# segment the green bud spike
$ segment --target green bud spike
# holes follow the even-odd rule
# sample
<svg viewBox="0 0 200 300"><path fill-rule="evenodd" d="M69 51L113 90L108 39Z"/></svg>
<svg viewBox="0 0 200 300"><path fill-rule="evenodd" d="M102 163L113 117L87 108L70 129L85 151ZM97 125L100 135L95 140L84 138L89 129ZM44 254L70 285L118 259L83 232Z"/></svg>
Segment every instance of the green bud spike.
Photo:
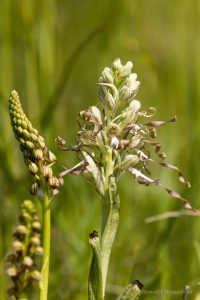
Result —
<svg viewBox="0 0 200 300"><path fill-rule="evenodd" d="M19 141L20 147L24 157L24 161L32 175L38 175L34 177L38 180L30 187L30 193L33 195L37 195L39 188L38 182L45 182L44 179L48 179L53 176L52 170L48 165L53 165L56 161L56 157L46 146L44 139L33 126L31 122L28 119L24 112L17 92L15 90L10 93L9 102L9 111L10 115L11 123L15 137ZM50 188L54 189L54 186L58 187L59 184L57 179L52 179L53 183L48 186L45 184L41 185L42 190Z"/></svg>

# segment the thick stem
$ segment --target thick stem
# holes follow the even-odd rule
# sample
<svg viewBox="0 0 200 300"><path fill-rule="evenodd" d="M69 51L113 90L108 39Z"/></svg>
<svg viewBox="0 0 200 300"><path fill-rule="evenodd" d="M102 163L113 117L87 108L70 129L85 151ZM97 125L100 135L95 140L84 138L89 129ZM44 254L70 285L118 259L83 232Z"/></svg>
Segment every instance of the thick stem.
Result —
<svg viewBox="0 0 200 300"><path fill-rule="evenodd" d="M43 257L42 270L41 274L42 276L40 288L40 300L47 300L48 290L49 267L50 257L50 238L51 220L50 201L50 199L47 193L44 193L43 198L43 247L44 252Z"/></svg>

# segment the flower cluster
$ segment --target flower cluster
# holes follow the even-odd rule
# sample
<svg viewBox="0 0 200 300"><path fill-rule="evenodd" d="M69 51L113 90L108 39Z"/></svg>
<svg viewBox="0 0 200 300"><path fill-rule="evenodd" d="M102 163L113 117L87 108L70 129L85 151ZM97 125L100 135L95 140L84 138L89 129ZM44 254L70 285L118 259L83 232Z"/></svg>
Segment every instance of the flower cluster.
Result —
<svg viewBox="0 0 200 300"><path fill-rule="evenodd" d="M22 299L19 297L24 294L27 290L31 284L33 280L40 281L41 277L41 273L37 270L36 261L36 256L43 255L43 248L41 247L40 238L41 225L38 219L37 212L33 203L29 200L25 200L21 206L21 212L19 218L20 224L16 228L13 235L14 236L14 240L11 253L7 256L7 263L10 265L7 269L7 275L11 278L13 282L13 286L9 290L9 294L14 296L18 299Z"/></svg>
<svg viewBox="0 0 200 300"><path fill-rule="evenodd" d="M10 95L9 102L9 110L11 122L12 127L16 138L20 144L20 148L23 154L25 163L27 166L30 173L34 175L35 181L31 186L30 190L31 194L36 194L40 190L42 181L46 182L47 180L49 189L55 189L59 188L60 183L57 177L53 176L52 165L56 162L56 158L54 154L48 149L45 143L44 139L32 125L26 116L22 108L20 100L18 95L16 91L12 91Z"/></svg>
<svg viewBox="0 0 200 300"><path fill-rule="evenodd" d="M105 185L109 176L114 176L117 183L121 175L126 171L131 172L138 183L147 185L154 184L164 189L172 196L181 200L186 208L191 208L190 204L176 192L166 187L158 180L151 179L148 164L150 162L172 169L178 172L179 180L188 187L191 185L185 179L182 172L175 166L164 162L163 160L167 155L160 151L161 145L156 141L157 133L157 128L169 122L175 122L176 118L174 117L166 121L144 121L156 114L156 108L150 107L148 111L141 111L141 102L135 99L140 83L137 79L137 74L132 72L133 63L129 61L122 66L120 59L116 59L111 66L104 69L99 80L99 104L96 106L91 106L87 110L81 111L78 117L78 122L80 130L77 134L77 146L69 148L64 147L64 140L59 137L57 139L57 144L60 149L67 150L72 150L77 152L81 161L78 165L71 169L62 172L61 177L67 173L79 174L79 172L83 172L88 179L95 184L97 190L103 197L105 189ZM158 155L158 161L153 159L151 155L152 149Z"/></svg>

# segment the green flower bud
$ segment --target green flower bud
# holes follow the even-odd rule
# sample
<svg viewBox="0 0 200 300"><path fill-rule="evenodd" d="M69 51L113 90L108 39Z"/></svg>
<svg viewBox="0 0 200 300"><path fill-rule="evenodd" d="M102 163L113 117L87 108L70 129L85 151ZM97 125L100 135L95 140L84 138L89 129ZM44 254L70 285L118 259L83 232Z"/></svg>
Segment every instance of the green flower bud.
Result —
<svg viewBox="0 0 200 300"><path fill-rule="evenodd" d="M41 246L37 246L36 248L35 246L35 251L33 252L37 255L43 255L44 251L42 247Z"/></svg>
<svg viewBox="0 0 200 300"><path fill-rule="evenodd" d="M39 246L40 244L40 238L35 236L30 239L31 244L35 246Z"/></svg>
<svg viewBox="0 0 200 300"><path fill-rule="evenodd" d="M105 96L105 99L108 106L110 110L113 110L116 104L116 102L111 93L109 92L107 92Z"/></svg>
<svg viewBox="0 0 200 300"><path fill-rule="evenodd" d="M130 90L127 86L123 86L119 91L119 98L121 101L125 101L129 100L130 96Z"/></svg>
<svg viewBox="0 0 200 300"><path fill-rule="evenodd" d="M25 144L27 148L31 150L35 148L34 144L33 143L29 141L25 141L24 144Z"/></svg>
<svg viewBox="0 0 200 300"><path fill-rule="evenodd" d="M41 273L39 271L35 270L32 272L31 271L31 276L34 280L39 281L41 280Z"/></svg>
<svg viewBox="0 0 200 300"><path fill-rule="evenodd" d="M29 134L28 130L24 129L22 133L24 138L27 140L30 139L30 132Z"/></svg>
<svg viewBox="0 0 200 300"><path fill-rule="evenodd" d="M37 142L38 140L38 136L36 134L32 133L30 133L30 138L33 142Z"/></svg>
<svg viewBox="0 0 200 300"><path fill-rule="evenodd" d="M25 208L29 213L34 214L36 213L36 210L34 205L31 200L24 200L23 205L22 203L22 208Z"/></svg>

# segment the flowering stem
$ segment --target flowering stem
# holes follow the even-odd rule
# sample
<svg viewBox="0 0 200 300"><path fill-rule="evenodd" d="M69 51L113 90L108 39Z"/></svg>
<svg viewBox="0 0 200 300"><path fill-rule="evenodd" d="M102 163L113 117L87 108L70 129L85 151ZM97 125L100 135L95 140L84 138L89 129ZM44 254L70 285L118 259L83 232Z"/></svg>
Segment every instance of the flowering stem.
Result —
<svg viewBox="0 0 200 300"><path fill-rule="evenodd" d="M47 300L48 290L49 267L50 257L50 239L51 219L50 200L48 193L46 191L43 196L43 245L43 251L44 249L42 268L41 276L42 276L40 288L40 300Z"/></svg>
<svg viewBox="0 0 200 300"><path fill-rule="evenodd" d="M102 227L101 240L99 240L98 236L94 236L94 231L90 236L90 243L92 247L93 251L93 256L91 265L90 269L89 282L89 287L88 300L100 300L104 299L105 293L106 281L109 262L112 248L118 226L119 220L119 215L120 201L119 196L117 192L116 182L114 177L108 177L108 190L105 197L102 197Z"/></svg>
<svg viewBox="0 0 200 300"><path fill-rule="evenodd" d="M117 189L114 177L110 177L109 188L107 197L105 197L102 201L102 229L101 248L101 252L102 274L102 278L103 298L105 294L106 281L109 262L112 248L113 244L116 234L119 222L119 216L120 200L119 196L117 192Z"/></svg>

